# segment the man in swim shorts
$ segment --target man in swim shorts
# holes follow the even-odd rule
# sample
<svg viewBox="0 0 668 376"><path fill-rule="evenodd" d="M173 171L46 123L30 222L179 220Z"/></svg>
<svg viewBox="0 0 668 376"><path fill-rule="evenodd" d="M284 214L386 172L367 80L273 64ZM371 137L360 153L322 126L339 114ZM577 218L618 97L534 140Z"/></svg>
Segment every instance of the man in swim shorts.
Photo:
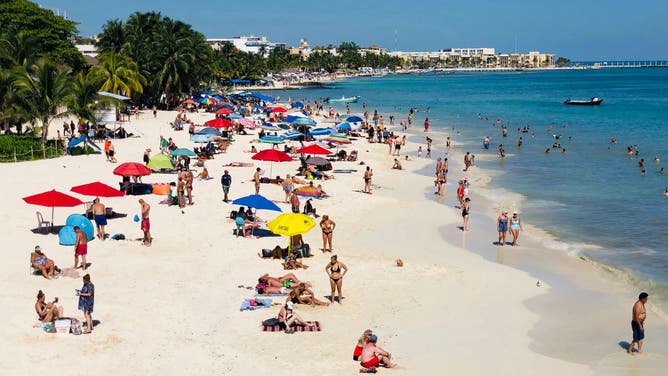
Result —
<svg viewBox="0 0 668 376"><path fill-rule="evenodd" d="M141 229L144 233L143 244L146 246L150 246L152 241L150 230L150 221L149 217L150 209L150 205L140 198L139 202L141 206Z"/></svg>
<svg viewBox="0 0 668 376"><path fill-rule="evenodd" d="M224 203L229 201L228 196L232 180L231 175L230 175L228 170L224 170L224 174L221 177L221 183L224 195L224 200L223 198Z"/></svg>
<svg viewBox="0 0 668 376"><path fill-rule="evenodd" d="M361 366L365 368L374 368L382 364L382 365L391 369L397 366L391 362L391 354L376 345L378 339L376 335L370 335L368 342L364 346L360 359L361 359Z"/></svg>
<svg viewBox="0 0 668 376"><path fill-rule="evenodd" d="M82 258L82 269L85 271L87 267L87 262L86 258L87 252L87 237L85 233L77 226L75 226L74 229L76 235L76 239L74 247L75 252L74 257L75 262L74 265L74 269L78 269L79 256L83 257Z"/></svg>
<svg viewBox="0 0 668 376"><path fill-rule="evenodd" d="M632 311L632 319L631 324L633 335L633 339L627 350L627 354L633 354L633 350L637 342L638 348L637 353L642 353L643 340L645 336L644 329L644 322L646 318L646 312L645 305L648 299L648 294L645 292L641 292L639 296L638 300L634 305Z"/></svg>
<svg viewBox="0 0 668 376"><path fill-rule="evenodd" d="M97 237L101 240L105 240L105 227L107 224L106 213L106 209L104 205L100 202L99 198L95 198L95 199L91 208L94 218L98 232Z"/></svg>

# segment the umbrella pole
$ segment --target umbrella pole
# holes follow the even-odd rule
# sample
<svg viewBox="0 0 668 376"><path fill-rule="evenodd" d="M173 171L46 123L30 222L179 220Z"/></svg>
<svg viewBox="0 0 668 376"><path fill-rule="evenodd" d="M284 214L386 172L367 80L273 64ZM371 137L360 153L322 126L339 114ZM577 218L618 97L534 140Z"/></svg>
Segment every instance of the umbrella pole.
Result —
<svg viewBox="0 0 668 376"><path fill-rule="evenodd" d="M54 231L53 230L54 224L54 207L52 207L52 216L51 227L50 232Z"/></svg>

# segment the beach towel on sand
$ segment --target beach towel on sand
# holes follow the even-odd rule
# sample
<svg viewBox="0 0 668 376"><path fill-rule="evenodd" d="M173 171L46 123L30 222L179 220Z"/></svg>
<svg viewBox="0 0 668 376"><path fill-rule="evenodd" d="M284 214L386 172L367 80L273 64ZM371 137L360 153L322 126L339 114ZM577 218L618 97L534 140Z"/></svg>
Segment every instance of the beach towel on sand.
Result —
<svg viewBox="0 0 668 376"><path fill-rule="evenodd" d="M317 332L321 331L321 326L319 321L306 321L316 325L312 327L310 326L305 326L297 325L293 326L295 332ZM262 325L262 331L267 332L279 332L284 331L284 328L279 325L275 325L271 326Z"/></svg>
<svg viewBox="0 0 668 376"><path fill-rule="evenodd" d="M242 303L240 309L240 311L250 310L254 310L262 308L269 308L272 304L272 299L266 298L256 298L252 299L245 299ZM251 305L251 300L255 301L257 303L261 303L256 305Z"/></svg>

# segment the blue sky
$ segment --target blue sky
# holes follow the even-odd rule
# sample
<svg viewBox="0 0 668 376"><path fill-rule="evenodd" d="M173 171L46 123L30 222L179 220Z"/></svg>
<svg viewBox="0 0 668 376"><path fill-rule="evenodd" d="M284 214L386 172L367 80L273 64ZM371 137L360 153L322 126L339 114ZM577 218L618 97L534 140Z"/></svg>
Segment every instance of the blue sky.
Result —
<svg viewBox="0 0 668 376"><path fill-rule="evenodd" d="M41 6L67 12L68 18L79 22L80 35L90 36L100 32L105 21L116 18L124 20L135 11L158 11L165 15L188 23L209 38L222 38L250 34L267 36L271 41L297 45L301 37L307 37L311 45L337 44L343 41L354 41L363 47L375 43L390 50L423 51L454 47L494 47L499 52L514 52L516 43L518 52L536 51L549 52L575 60L624 59L668 59L668 43L665 38L668 33L668 0L647 0L640 2L616 0L413 0L313 0L307 1L281 0L230 1L210 0L180 1L172 0L117 0L106 2L95 0L37 0Z"/></svg>

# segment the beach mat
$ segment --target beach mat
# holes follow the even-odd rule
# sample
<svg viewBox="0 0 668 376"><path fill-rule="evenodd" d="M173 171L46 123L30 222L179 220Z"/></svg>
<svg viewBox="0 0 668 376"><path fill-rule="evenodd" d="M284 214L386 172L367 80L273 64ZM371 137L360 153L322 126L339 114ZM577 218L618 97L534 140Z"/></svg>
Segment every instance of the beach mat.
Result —
<svg viewBox="0 0 668 376"><path fill-rule="evenodd" d="M272 299L266 298L254 298L256 299L252 299L253 300L257 302L261 302L261 305L256 305L254 306L250 304L251 300L251 299L245 299L244 300L241 305L240 310L241 311L250 310L254 310L263 308L267 308L271 307L272 303Z"/></svg>
<svg viewBox="0 0 668 376"><path fill-rule="evenodd" d="M336 169L331 172L336 173L351 173L356 172L359 170L353 169Z"/></svg>
<svg viewBox="0 0 668 376"><path fill-rule="evenodd" d="M306 321L316 325L312 327L308 326L294 325L295 332L318 332L322 330L321 326L319 321ZM280 332L285 330L279 325L269 326L262 325L262 332Z"/></svg>

